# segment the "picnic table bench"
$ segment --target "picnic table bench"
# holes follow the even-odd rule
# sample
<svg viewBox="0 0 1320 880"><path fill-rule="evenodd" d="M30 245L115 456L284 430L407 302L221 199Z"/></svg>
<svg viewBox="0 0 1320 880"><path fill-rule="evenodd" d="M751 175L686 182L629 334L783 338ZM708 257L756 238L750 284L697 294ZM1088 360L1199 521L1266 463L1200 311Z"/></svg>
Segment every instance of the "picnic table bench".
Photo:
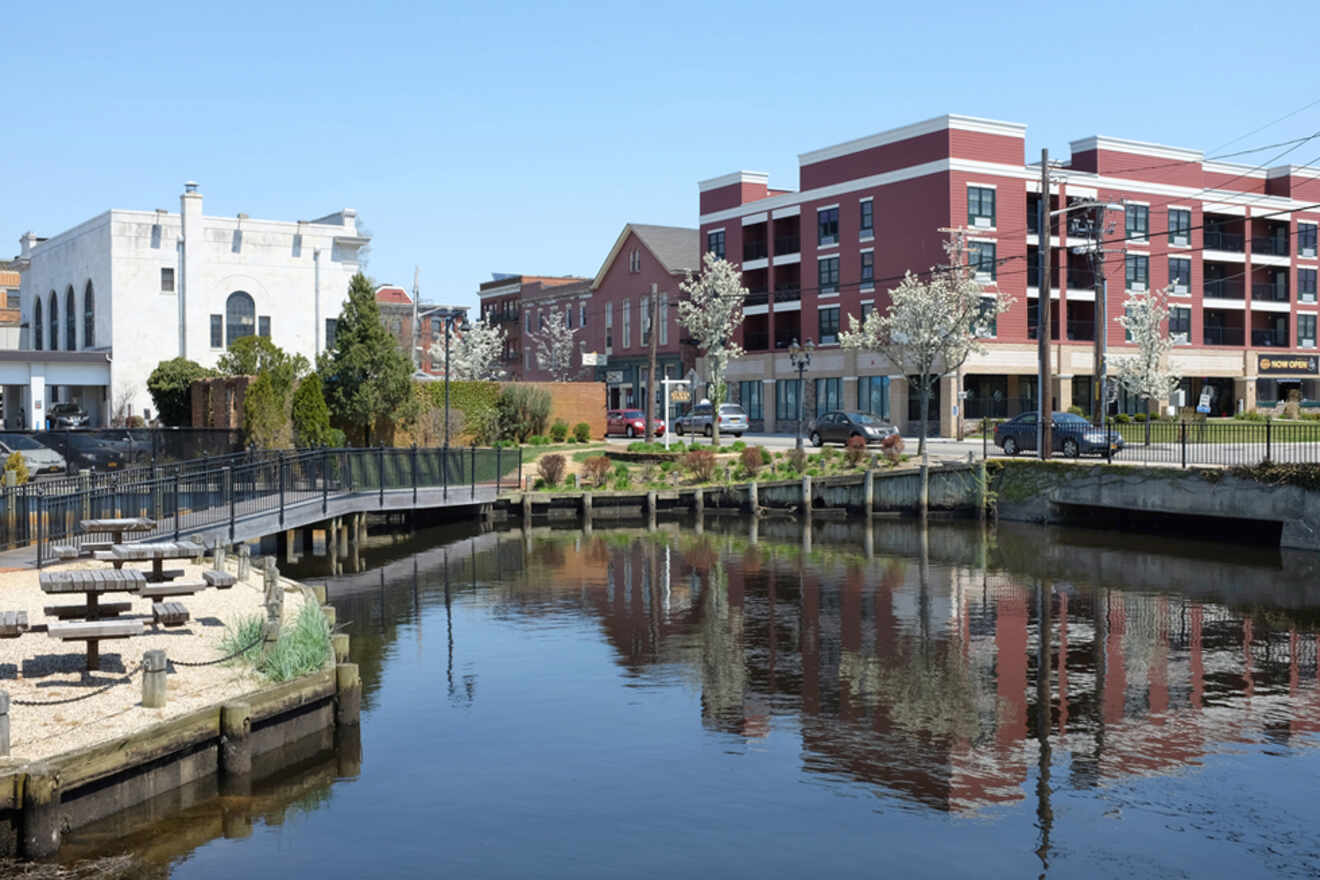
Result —
<svg viewBox="0 0 1320 880"><path fill-rule="evenodd" d="M99 541L84 541L79 544L55 545L52 549L57 559L70 560L89 555L99 550L109 549L113 544L122 543L124 534L148 532L156 527L155 521L144 517L128 517L124 518L96 518L80 520L79 526L83 534L109 534L112 539Z"/></svg>
<svg viewBox="0 0 1320 880"><path fill-rule="evenodd" d="M44 609L44 613L61 618L79 617L89 620L111 617L128 610L127 603L110 603L105 606L100 606L99 599L102 594L117 592L138 593L147 583L144 573L136 570L85 570L42 572L39 576L39 585L44 593L53 594L83 593L86 597L86 605L70 605L50 606Z"/></svg>
<svg viewBox="0 0 1320 880"><path fill-rule="evenodd" d="M155 624L167 627L181 626L187 623L189 619L189 613L184 605L178 602L157 602L152 604L153 620Z"/></svg>
<svg viewBox="0 0 1320 880"><path fill-rule="evenodd" d="M50 623L47 628L48 635L52 638L64 641L85 641L87 645L87 670L92 671L99 669L99 641L107 639L116 639L140 636L144 634L143 621L139 619L122 619L118 620L96 620Z"/></svg>

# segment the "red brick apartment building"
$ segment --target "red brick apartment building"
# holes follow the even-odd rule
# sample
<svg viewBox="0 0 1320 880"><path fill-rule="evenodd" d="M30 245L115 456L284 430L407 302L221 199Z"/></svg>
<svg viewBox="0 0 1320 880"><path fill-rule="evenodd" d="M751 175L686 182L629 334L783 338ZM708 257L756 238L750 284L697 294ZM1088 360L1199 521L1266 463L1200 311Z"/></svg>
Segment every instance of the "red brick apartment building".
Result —
<svg viewBox="0 0 1320 880"><path fill-rule="evenodd" d="M479 285L480 314L483 321L501 324L506 331L504 365L511 380L548 381L551 377L536 366L534 334L541 328L552 304L567 308L570 301L576 304L579 299L589 298L590 279L576 276L543 276L496 273L492 280ZM580 323L575 320L569 326L579 327Z"/></svg>
<svg viewBox="0 0 1320 880"><path fill-rule="evenodd" d="M1024 125L956 115L947 115L799 155L799 190L772 189L764 173L741 171L699 183L701 247L740 263L749 292L741 340L748 355L731 366L731 393L766 430L794 430L798 389L786 350L794 338L818 343L803 390L807 415L838 406L873 411L906 428L921 417L912 384L877 356L843 351L836 338L850 317L887 305L887 292L908 269L920 272L943 260L941 227L967 226L986 282L1015 300L986 342L988 353L973 356L957 375L942 378L928 417L951 435L959 417L1006 416L1037 405L1036 330L1039 166L1025 163ZM1317 226L1320 222L1320 170L1295 166L1263 168L1207 160L1200 151L1095 135L1071 143L1071 158L1051 170L1050 211L1095 201L1124 206L1105 213L1107 257L1102 268L1107 287L1107 338L1110 355L1131 351L1117 322L1129 292L1172 285L1170 331L1178 342L1171 359L1189 405L1209 385L1216 414L1269 404L1299 390L1305 400L1320 400L1320 372L1317 367ZM1081 224L1092 211L1084 208L1055 218L1049 238L1052 398L1056 408L1091 404L1096 293L1090 258L1072 248L1089 244ZM955 414L958 389L969 392L963 412ZM1137 402L1120 397L1118 407L1134 411Z"/></svg>
<svg viewBox="0 0 1320 880"><path fill-rule="evenodd" d="M428 303L419 303L414 314L413 297L402 288L394 285L382 285L376 289L376 299L384 326L394 336L404 353L413 357L419 371L433 375L442 376L444 372L443 358L432 358L430 351L432 345L438 341L443 345L444 321L437 315L437 311L467 313L467 306L438 306ZM414 320L419 331L414 334Z"/></svg>

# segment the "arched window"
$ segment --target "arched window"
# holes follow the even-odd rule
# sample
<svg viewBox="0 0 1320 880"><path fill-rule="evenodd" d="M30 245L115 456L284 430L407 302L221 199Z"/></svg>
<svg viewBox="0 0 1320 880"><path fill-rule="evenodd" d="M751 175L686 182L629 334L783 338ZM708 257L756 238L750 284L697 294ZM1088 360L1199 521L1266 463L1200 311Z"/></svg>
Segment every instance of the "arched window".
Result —
<svg viewBox="0 0 1320 880"><path fill-rule="evenodd" d="M49 300L49 350L56 351L59 347L59 307L57 294L52 290Z"/></svg>
<svg viewBox="0 0 1320 880"><path fill-rule="evenodd" d="M33 331L32 336L34 349L39 351L43 349L43 320L42 303L41 298L38 296L34 298L33 311Z"/></svg>
<svg viewBox="0 0 1320 880"><path fill-rule="evenodd" d="M235 291L228 296L226 308L226 347L231 346L238 339L255 334L255 308L254 301L250 295L243 291Z"/></svg>
<svg viewBox="0 0 1320 880"><path fill-rule="evenodd" d="M70 284L66 292L66 350L73 351L77 350L77 326L75 298L74 290Z"/></svg>
<svg viewBox="0 0 1320 880"><path fill-rule="evenodd" d="M84 294L84 347L89 349L95 346L94 296L92 282L88 279Z"/></svg>

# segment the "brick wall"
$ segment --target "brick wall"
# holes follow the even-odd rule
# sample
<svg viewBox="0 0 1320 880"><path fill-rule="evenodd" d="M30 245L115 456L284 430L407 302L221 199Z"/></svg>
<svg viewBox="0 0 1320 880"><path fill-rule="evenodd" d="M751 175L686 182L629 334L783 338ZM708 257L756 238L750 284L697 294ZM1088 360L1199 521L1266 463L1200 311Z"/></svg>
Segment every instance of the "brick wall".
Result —
<svg viewBox="0 0 1320 880"><path fill-rule="evenodd" d="M246 389L254 380L253 376L215 378L196 380L191 387L191 427L242 429Z"/></svg>
<svg viewBox="0 0 1320 880"><path fill-rule="evenodd" d="M520 384L547 390L551 396L551 410L547 428L559 419L566 422L570 429L579 422L587 422L591 427L591 437L600 438L605 435L606 389L605 383L593 382L525 382Z"/></svg>

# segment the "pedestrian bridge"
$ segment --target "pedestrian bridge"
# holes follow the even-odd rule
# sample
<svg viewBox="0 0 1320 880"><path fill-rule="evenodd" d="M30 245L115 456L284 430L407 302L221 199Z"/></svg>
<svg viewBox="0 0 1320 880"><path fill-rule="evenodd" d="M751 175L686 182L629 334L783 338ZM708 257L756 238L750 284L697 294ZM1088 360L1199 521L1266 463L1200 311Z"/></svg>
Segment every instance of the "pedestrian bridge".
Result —
<svg viewBox="0 0 1320 880"><path fill-rule="evenodd" d="M460 511L492 503L501 491L521 483L521 450L447 448L378 449L320 449L267 454L254 461L226 461L213 468L197 462L166 476L135 475L95 486L35 496L37 566L55 560L54 546L76 546L99 537L81 531L83 519L142 516L156 521L153 531L133 535L135 542L196 537L208 544L243 542L355 514L445 508Z"/></svg>

